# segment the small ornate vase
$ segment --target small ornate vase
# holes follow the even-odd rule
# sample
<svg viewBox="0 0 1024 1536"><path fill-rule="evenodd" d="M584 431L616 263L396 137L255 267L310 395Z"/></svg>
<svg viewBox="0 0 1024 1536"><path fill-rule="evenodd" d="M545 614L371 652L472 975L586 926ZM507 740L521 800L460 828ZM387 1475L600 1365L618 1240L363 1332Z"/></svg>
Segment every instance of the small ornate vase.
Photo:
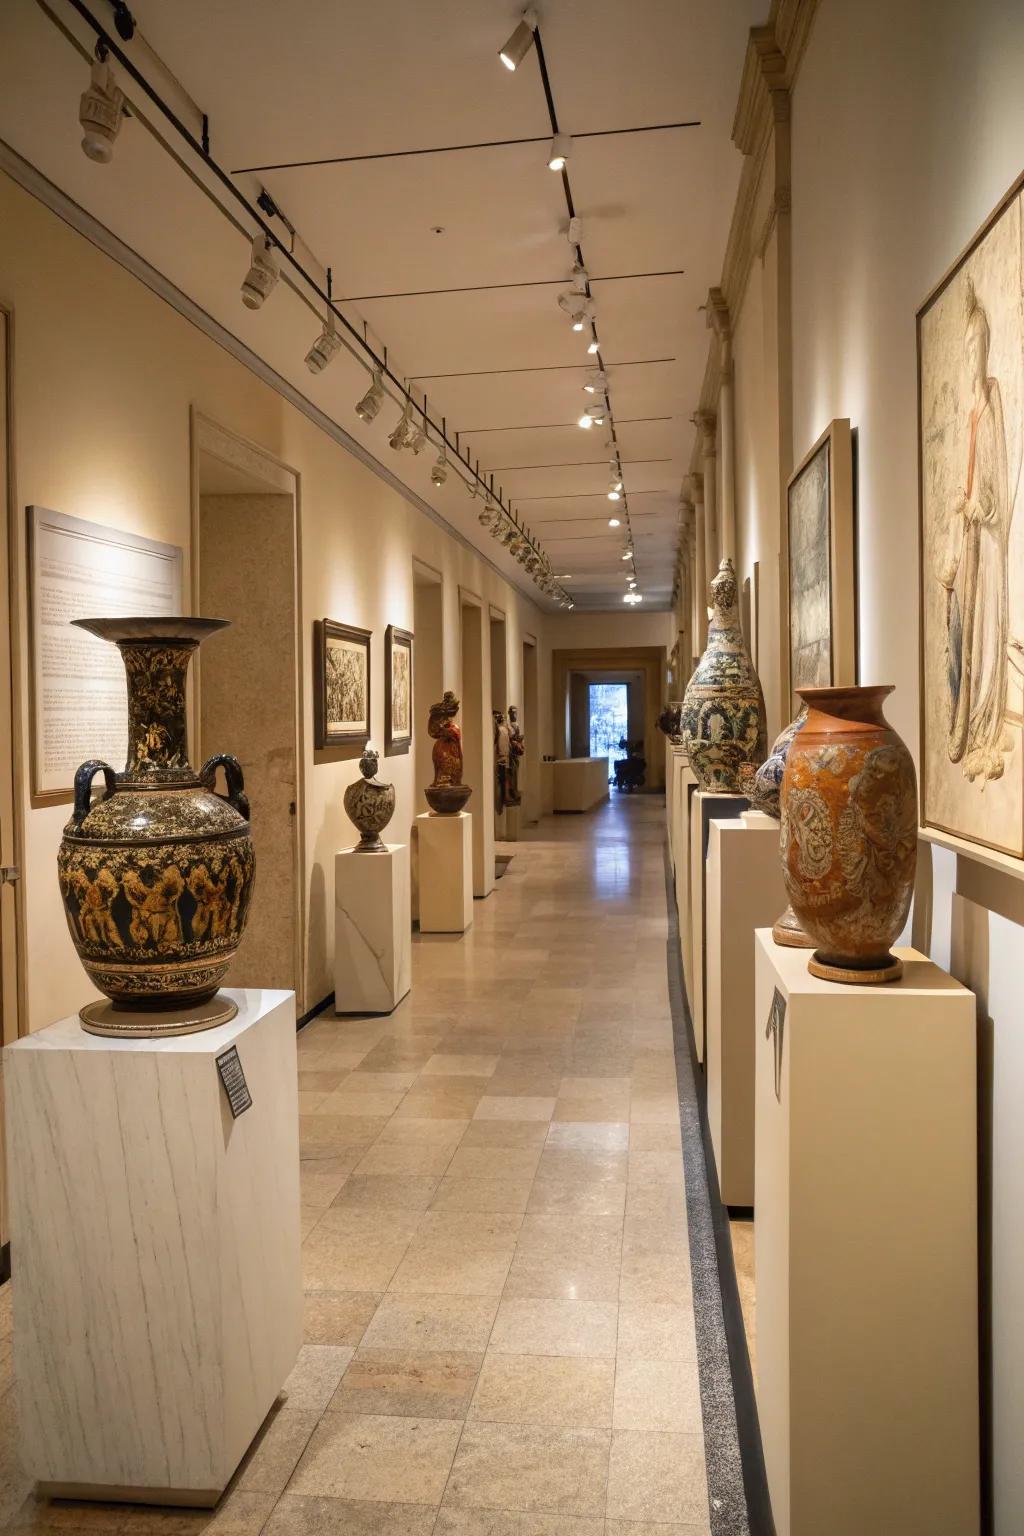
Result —
<svg viewBox="0 0 1024 1536"><path fill-rule="evenodd" d="M711 586L714 611L709 626L707 647L685 691L681 716L682 735L700 789L736 792L741 790L740 769L743 764L760 765L766 754L766 716L761 686L747 652L740 628L736 579L731 560L725 558Z"/></svg>
<svg viewBox="0 0 1024 1536"><path fill-rule="evenodd" d="M669 701L656 721L657 726L672 744L678 746L683 744L681 725L682 704Z"/></svg>
<svg viewBox="0 0 1024 1536"><path fill-rule="evenodd" d="M366 853L387 852L386 846L379 835L391 820L395 808L396 794L394 785L381 782L375 777L380 755L368 745L358 763L362 778L349 785L345 791L343 801L346 812L360 834L360 841L354 851Z"/></svg>
<svg viewBox="0 0 1024 1536"><path fill-rule="evenodd" d="M903 965L888 951L905 924L913 892L917 849L917 794L915 770L909 751L885 719L881 708L891 686L798 689L809 708L807 720L790 745L781 789L781 850L785 883L795 915L816 949L808 964L812 974L833 981L868 984L897 980Z"/></svg>
<svg viewBox="0 0 1024 1536"><path fill-rule="evenodd" d="M230 965L243 934L254 884L255 864L241 767L233 756L215 754L196 772L188 761L185 692L188 663L201 641L227 624L224 620L164 617L77 620L78 626L119 646L127 674L129 727L128 761L122 774L100 760L82 763L75 776L73 813L65 828L58 858L59 881L71 937L88 976L114 1005L90 1004L81 1013L84 1027L94 1033L150 1037L211 1027L235 1015L233 1002L206 1011ZM91 803L92 781L101 772L106 787L101 799ZM227 795L213 792L217 767L225 769ZM191 1017L161 1018L161 1011L182 1011Z"/></svg>

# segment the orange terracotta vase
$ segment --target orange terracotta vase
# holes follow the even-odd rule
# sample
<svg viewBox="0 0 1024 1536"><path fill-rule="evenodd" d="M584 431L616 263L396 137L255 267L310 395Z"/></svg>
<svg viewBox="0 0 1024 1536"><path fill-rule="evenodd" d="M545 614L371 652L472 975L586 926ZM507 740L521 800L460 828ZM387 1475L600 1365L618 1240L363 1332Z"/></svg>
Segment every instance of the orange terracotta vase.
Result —
<svg viewBox="0 0 1024 1536"><path fill-rule="evenodd" d="M807 688L798 691L809 706L808 719L789 749L781 790L781 849L784 877L792 908L816 948L809 962L810 973L833 981L868 984L897 980L903 967L888 951L906 922L913 891L917 848L917 792L914 766L908 749L885 719L881 708L892 687Z"/></svg>

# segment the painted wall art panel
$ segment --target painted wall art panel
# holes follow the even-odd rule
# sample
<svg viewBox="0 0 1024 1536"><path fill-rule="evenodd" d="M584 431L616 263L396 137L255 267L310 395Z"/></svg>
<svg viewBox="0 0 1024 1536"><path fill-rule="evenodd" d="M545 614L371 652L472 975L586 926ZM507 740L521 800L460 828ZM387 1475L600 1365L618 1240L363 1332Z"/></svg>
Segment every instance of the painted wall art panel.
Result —
<svg viewBox="0 0 1024 1536"><path fill-rule="evenodd" d="M921 598L921 767L922 821L926 825L1017 856L1024 856L1024 754L1021 735L1024 706L1024 545L1019 508L1024 427L1024 185L1022 177L918 312Z"/></svg>
<svg viewBox="0 0 1024 1536"><path fill-rule="evenodd" d="M385 638L385 754L389 756L407 753L411 745L412 733L413 688L412 653L413 633L389 624Z"/></svg>
<svg viewBox="0 0 1024 1536"><path fill-rule="evenodd" d="M849 420L834 420L800 463L788 485L786 586L789 623L789 672L791 693L802 687L842 685L856 683L856 645L853 460L852 437Z"/></svg>

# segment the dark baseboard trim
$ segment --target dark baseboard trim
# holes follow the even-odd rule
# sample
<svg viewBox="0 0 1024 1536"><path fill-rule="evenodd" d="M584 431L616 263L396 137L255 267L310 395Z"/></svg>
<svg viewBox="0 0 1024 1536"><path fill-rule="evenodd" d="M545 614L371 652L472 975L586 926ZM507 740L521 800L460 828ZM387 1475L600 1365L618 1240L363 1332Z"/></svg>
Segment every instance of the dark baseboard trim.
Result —
<svg viewBox="0 0 1024 1536"><path fill-rule="evenodd" d="M333 991L298 1019L296 1026L298 1032L335 1002L335 995Z"/></svg>
<svg viewBox="0 0 1024 1536"><path fill-rule="evenodd" d="M0 1284L7 1282L11 1276L11 1269L10 1246L9 1242L0 1246Z"/></svg>
<svg viewBox="0 0 1024 1536"><path fill-rule="evenodd" d="M754 1390L730 1239L728 1215L721 1200L707 1114L705 1077L696 1057L695 1041L683 981L673 875L666 847L665 874L668 921L667 964L682 1135L700 1391L702 1407L712 1536L776 1536L769 1499Z"/></svg>

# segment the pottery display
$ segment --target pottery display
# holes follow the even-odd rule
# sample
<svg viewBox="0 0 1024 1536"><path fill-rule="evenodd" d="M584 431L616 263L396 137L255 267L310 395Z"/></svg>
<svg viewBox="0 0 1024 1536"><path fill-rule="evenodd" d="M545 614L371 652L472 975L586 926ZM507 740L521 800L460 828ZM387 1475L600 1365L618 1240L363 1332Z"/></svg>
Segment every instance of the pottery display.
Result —
<svg viewBox="0 0 1024 1536"><path fill-rule="evenodd" d="M744 765L740 773L741 789L749 800L751 809L759 811L777 821L780 819L780 790L787 756L794 737L806 722L808 706L803 702L798 714L783 730L776 739L764 763L755 768L752 764ZM790 904L776 921L772 931L774 942L787 947L814 948L814 943L803 930Z"/></svg>
<svg viewBox="0 0 1024 1536"><path fill-rule="evenodd" d="M441 701L431 706L428 717L428 734L435 740L432 755L434 778L432 784L425 788L424 794L433 815L456 815L462 810L472 793L472 789L462 783L463 761L461 730L454 720L461 705L459 699L451 690L446 690Z"/></svg>
<svg viewBox="0 0 1024 1536"><path fill-rule="evenodd" d="M766 755L766 718L762 689L745 646L739 620L737 583L731 560L724 558L710 588L714 611L709 623L707 646L686 688L681 713L681 729L691 765L701 790L736 792L741 790L740 769L743 764L759 765Z"/></svg>
<svg viewBox="0 0 1024 1536"><path fill-rule="evenodd" d="M781 790L781 850L785 883L795 916L817 948L808 963L812 974L834 981L867 984L897 980L903 967L888 951L905 924L912 898L917 854L917 792L915 771L909 751L885 719L881 707L892 686L811 688L797 690L809 707L807 720L790 745Z"/></svg>
<svg viewBox="0 0 1024 1536"><path fill-rule="evenodd" d="M343 799L345 811L360 833L360 840L354 851L362 853L387 852L386 846L380 835L395 813L396 792L393 784L384 783L376 778L380 755L368 743L359 761L361 777L346 788Z"/></svg>
<svg viewBox="0 0 1024 1536"><path fill-rule="evenodd" d="M509 805L518 806L523 801L519 785L519 773L521 761L525 754L525 736L519 723L517 706L510 705L508 711L508 724L510 740L510 751L508 771L507 796Z"/></svg>
<svg viewBox="0 0 1024 1536"><path fill-rule="evenodd" d="M234 1003L208 1008L234 957L243 933L254 884L255 864L241 767L234 757L217 753L197 773L188 760L185 694L188 665L199 644L229 621L178 617L79 619L76 626L118 645L128 677L128 759L123 773L98 760L82 763L75 776L73 813L65 828L58 858L59 881L71 937L90 980L114 1004L93 1004L82 1010L82 1024L93 1032L148 1037L210 1027L234 1015ZM227 795L214 792L217 767L224 768ZM92 780L102 773L104 794L91 803ZM170 1010L192 1015L185 1018L159 1017Z"/></svg>

